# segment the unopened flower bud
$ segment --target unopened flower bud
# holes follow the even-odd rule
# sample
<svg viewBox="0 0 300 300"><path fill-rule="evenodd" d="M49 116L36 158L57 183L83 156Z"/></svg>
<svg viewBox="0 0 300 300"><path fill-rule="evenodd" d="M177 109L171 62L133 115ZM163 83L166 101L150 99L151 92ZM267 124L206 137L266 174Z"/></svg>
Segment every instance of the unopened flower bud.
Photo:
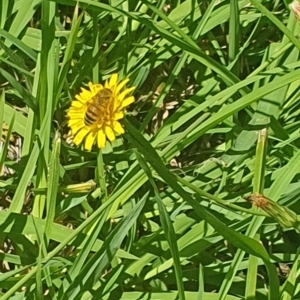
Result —
<svg viewBox="0 0 300 300"><path fill-rule="evenodd" d="M89 180L89 181L83 183L75 184L71 184L60 188L59 190L60 192L69 193L87 193L95 189L96 185L96 184L93 180Z"/></svg>
<svg viewBox="0 0 300 300"><path fill-rule="evenodd" d="M299 222L298 222L296 213L288 208L281 205L273 201L258 193L254 193L247 197L245 199L250 202L254 205L262 209L268 214L276 220L281 226L289 228L289 227L293 227L298 230L300 226Z"/></svg>

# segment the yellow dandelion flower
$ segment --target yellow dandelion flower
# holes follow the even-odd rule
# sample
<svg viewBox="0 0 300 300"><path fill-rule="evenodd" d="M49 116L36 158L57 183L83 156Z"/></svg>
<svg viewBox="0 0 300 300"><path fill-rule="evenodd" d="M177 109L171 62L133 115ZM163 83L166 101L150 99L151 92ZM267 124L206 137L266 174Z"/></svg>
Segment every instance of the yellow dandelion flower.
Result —
<svg viewBox="0 0 300 300"><path fill-rule="evenodd" d="M89 151L91 150L93 145L96 143L99 148L104 148L106 144L106 139L112 142L116 139L116 135L124 134L124 130L119 121L121 119L125 116L126 107L134 102L134 97L129 95L136 87L127 88L123 89L130 79L126 79L118 83L118 74L114 74L106 81L104 85L89 83L89 90L82 88L82 92L75 96L76 100L73 100L67 114L68 118L68 125L71 129L74 144L79 146L84 140L84 148Z"/></svg>

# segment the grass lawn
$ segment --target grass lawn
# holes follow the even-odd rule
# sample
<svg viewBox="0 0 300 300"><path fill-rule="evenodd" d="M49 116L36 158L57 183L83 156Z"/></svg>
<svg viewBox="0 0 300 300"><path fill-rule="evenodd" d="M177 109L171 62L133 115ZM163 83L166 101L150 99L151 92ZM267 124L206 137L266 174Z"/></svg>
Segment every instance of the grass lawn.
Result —
<svg viewBox="0 0 300 300"><path fill-rule="evenodd" d="M0 299L119 300L300 300L299 238L300 228L297 215L300 211L300 39L300 2L245 0L130 0L0 0Z"/></svg>

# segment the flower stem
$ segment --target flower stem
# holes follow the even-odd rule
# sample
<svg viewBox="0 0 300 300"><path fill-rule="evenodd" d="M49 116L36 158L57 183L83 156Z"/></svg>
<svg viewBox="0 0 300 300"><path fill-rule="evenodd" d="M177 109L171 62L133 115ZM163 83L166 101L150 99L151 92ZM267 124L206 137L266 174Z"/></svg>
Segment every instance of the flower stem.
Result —
<svg viewBox="0 0 300 300"><path fill-rule="evenodd" d="M100 198L102 194L103 196L103 201L104 203L107 199L107 192L105 180L105 175L103 159L102 151L103 150L99 149L97 157L97 172L99 184L101 192L100 193Z"/></svg>

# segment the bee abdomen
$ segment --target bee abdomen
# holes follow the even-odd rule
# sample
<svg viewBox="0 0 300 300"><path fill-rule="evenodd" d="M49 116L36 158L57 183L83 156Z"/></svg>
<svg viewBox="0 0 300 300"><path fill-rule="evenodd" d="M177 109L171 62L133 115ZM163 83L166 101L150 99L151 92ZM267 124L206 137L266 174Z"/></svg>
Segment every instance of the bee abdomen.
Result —
<svg viewBox="0 0 300 300"><path fill-rule="evenodd" d="M94 124L94 123L98 121L99 117L100 110L95 106L94 105L90 105L87 110L84 117L84 121L85 125L89 126Z"/></svg>

